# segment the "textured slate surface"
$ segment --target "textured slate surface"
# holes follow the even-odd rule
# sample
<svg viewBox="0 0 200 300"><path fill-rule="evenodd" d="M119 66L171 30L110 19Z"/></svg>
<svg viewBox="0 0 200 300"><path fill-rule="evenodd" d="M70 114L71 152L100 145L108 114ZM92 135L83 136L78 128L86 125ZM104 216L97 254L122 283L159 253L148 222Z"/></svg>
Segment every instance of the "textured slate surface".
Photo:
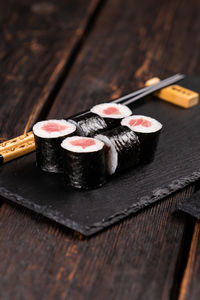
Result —
<svg viewBox="0 0 200 300"><path fill-rule="evenodd" d="M31 154L2 166L0 172L0 194L9 199L46 216L49 218L89 236L149 205L182 188L200 178L200 166L199 162L200 144L200 132L199 128L200 124L200 105L187 110L180 108L159 100L152 96L150 96L134 105L132 108L135 114L145 114L154 117L163 123L164 128L161 137L155 160L151 163L137 168L112 178L104 187L90 191L82 191L69 188L65 186L61 175L43 173L35 167L35 153ZM200 79L192 77L187 77L181 84L186 87L194 89L200 93Z"/></svg>

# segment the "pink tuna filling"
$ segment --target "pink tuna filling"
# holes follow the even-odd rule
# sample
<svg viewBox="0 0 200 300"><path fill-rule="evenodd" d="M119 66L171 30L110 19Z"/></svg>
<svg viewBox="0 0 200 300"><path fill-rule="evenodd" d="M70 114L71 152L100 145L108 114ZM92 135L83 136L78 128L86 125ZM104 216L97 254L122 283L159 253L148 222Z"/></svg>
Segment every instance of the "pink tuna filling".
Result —
<svg viewBox="0 0 200 300"><path fill-rule="evenodd" d="M79 139L71 141L69 142L74 146L79 146L83 148L84 149L90 146L91 146L95 145L95 141L90 139L84 138L83 139Z"/></svg>
<svg viewBox="0 0 200 300"><path fill-rule="evenodd" d="M109 107L103 110L103 112L104 114L109 115L115 114L116 116L116 114L119 115L121 114L118 108L114 107Z"/></svg>
<svg viewBox="0 0 200 300"><path fill-rule="evenodd" d="M66 129L69 127L66 125L62 125L57 123L51 122L50 122L46 124L41 127L41 129L49 133L54 132L58 132Z"/></svg>
<svg viewBox="0 0 200 300"><path fill-rule="evenodd" d="M129 121L129 125L132 126L138 126L140 125L144 127L149 127L153 124L149 121L141 118L137 119L132 119Z"/></svg>

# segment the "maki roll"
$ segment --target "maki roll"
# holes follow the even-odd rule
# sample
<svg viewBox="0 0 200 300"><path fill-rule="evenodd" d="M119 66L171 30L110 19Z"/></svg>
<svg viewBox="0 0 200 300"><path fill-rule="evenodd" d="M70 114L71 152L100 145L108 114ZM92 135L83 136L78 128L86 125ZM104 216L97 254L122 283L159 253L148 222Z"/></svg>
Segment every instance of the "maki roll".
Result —
<svg viewBox="0 0 200 300"><path fill-rule="evenodd" d="M94 106L91 110L91 112L96 114L103 118L108 126L108 129L111 129L118 126L123 118L131 115L132 113L132 111L125 105L113 103L104 103Z"/></svg>
<svg viewBox="0 0 200 300"><path fill-rule="evenodd" d="M105 143L106 147L106 157L107 173L110 175L121 172L132 167L136 166L139 162L140 148L139 140L135 133L127 127L121 126L107 131L102 134L94 136L99 140Z"/></svg>
<svg viewBox="0 0 200 300"><path fill-rule="evenodd" d="M77 188L88 189L95 188L100 186L104 183L106 178L105 157L105 150L104 143L94 138L82 137L78 136L74 136L65 139L61 145L63 151L64 173L65 181L72 186Z"/></svg>
<svg viewBox="0 0 200 300"><path fill-rule="evenodd" d="M82 136L89 137L93 137L94 135L104 131L108 129L107 125L103 118L102 118L96 114L95 114L89 111L79 114L69 119L68 121L75 125L77 128L78 134Z"/></svg>
<svg viewBox="0 0 200 300"><path fill-rule="evenodd" d="M36 150L36 162L37 166L41 168L43 171L59 173L63 171L62 157L61 148L60 144L65 138L71 135L76 134L76 126L70 123L65 120L48 120L44 121L40 121L33 126L33 130L35 142Z"/></svg>
<svg viewBox="0 0 200 300"><path fill-rule="evenodd" d="M162 128L162 124L153 118L141 115L133 115L131 116L123 119L121 123L122 126L125 126L129 128L133 131L135 132L138 137L140 142L141 152L141 158L140 156L141 163L146 163L152 161L154 157L158 142L160 133Z"/></svg>

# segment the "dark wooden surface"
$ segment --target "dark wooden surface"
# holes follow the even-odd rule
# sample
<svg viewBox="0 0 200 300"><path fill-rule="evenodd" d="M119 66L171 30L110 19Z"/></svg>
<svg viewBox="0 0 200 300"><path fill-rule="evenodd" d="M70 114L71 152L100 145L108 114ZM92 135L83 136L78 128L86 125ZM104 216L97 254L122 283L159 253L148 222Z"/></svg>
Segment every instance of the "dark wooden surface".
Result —
<svg viewBox="0 0 200 300"><path fill-rule="evenodd" d="M193 299L199 299L200 291L199 281L200 273L200 259L199 255L200 251L200 221L197 221L195 225L195 226L191 243L190 247L189 256L187 261L187 265L185 269L184 274L182 281L179 298L180 300Z"/></svg>
<svg viewBox="0 0 200 300"><path fill-rule="evenodd" d="M83 109L106 98L113 98L141 86L145 80L153 75L164 77L177 72L193 73L199 76L200 20L200 4L198 0L171 0L167 1L143 0L72 1L56 1L46 2L17 0L0 2L0 64L1 68L0 95L1 106L0 115L1 137L9 138L22 133L29 117L32 123L41 118L67 116ZM27 210L12 204L5 199L1 199L0 216L0 298L5 299L164 299L200 299L199 280L199 252L200 248L199 233L200 224L187 215L176 211L176 204L193 193L194 185L186 189L103 232L90 239L84 238L80 235Z"/></svg>

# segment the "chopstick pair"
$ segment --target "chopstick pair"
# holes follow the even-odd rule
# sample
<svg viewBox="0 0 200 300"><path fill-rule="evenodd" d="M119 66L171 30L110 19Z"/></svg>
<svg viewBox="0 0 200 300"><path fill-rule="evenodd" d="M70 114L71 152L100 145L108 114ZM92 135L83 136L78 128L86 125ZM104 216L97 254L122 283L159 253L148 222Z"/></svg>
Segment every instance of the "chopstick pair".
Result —
<svg viewBox="0 0 200 300"><path fill-rule="evenodd" d="M183 79L186 76L183 74L180 73L176 74L163 80L156 84L151 85L153 86L148 86L144 88L142 88L134 92L119 98L113 101L114 103L118 103L126 105L132 104L134 102L152 93L170 85Z"/></svg>
<svg viewBox="0 0 200 300"><path fill-rule="evenodd" d="M20 157L31 152L35 150L35 146L34 137L32 132L28 132L28 133L22 135L7 141L0 144L0 165L1 165L5 163L18 157Z"/></svg>
<svg viewBox="0 0 200 300"><path fill-rule="evenodd" d="M27 133L20 136L7 141L0 144L0 165L4 163L31 152L35 150L35 146L33 132L31 131ZM111 102L117 103L120 103L126 105L130 104L150 94L176 82L179 81L185 77L185 75L179 73L175 75L165 79L156 84L153 84L153 86L149 86L138 90L127 95L121 97Z"/></svg>

